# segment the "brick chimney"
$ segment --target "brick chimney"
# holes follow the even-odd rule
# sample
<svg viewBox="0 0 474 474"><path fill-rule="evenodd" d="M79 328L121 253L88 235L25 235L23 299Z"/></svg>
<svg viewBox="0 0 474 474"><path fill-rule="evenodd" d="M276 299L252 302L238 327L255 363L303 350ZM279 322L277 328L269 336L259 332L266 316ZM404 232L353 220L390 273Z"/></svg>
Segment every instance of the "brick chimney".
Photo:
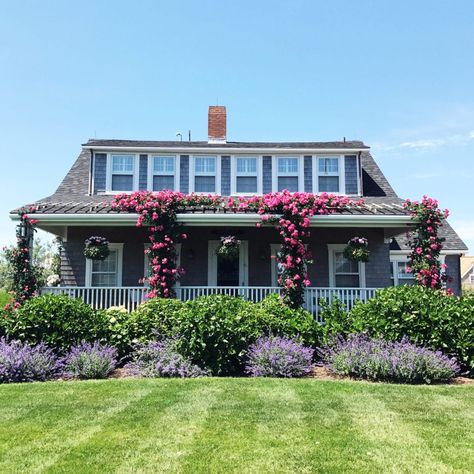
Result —
<svg viewBox="0 0 474 474"><path fill-rule="evenodd" d="M226 110L225 106L209 106L208 115L208 143L226 143Z"/></svg>

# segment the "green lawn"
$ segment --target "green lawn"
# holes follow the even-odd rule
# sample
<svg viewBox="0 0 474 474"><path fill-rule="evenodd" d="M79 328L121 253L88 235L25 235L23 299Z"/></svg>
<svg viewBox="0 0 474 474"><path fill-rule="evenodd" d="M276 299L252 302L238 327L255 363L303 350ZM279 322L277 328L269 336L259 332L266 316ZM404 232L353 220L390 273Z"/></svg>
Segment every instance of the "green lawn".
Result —
<svg viewBox="0 0 474 474"><path fill-rule="evenodd" d="M474 386L408 386L342 381L255 379L209 379L188 380L151 380L129 379L82 382L59 382L6 385L0 386L0 472L88 472L173 472L196 473L221 472L252 473L297 472L356 472L371 473L390 472L423 473L472 472L474 465Z"/></svg>

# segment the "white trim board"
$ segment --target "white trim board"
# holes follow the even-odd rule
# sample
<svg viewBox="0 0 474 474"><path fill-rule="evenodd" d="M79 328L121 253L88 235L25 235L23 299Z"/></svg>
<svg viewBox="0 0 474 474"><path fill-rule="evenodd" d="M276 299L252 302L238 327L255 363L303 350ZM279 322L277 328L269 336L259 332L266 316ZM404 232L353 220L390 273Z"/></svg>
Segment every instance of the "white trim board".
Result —
<svg viewBox="0 0 474 474"><path fill-rule="evenodd" d="M113 250L117 250L117 287L123 286L122 274L123 268L123 251L124 243L109 243L109 249ZM92 261L84 257L86 261L85 264L85 287L92 287L91 281L92 279Z"/></svg>
<svg viewBox="0 0 474 474"><path fill-rule="evenodd" d="M344 250L347 244L327 244L328 250L328 258L329 280L329 287L336 287L335 274L335 264L334 260L335 252L340 252ZM366 281L365 262L358 262L359 270L359 288L366 288Z"/></svg>
<svg viewBox="0 0 474 474"><path fill-rule="evenodd" d="M144 147L136 146L112 146L88 145L86 144L81 147L87 150L113 152L135 152L143 154L156 152L171 153L178 153L184 155L204 153L202 154L221 154L225 156L231 155L237 153L265 155L278 154L301 154L306 155L330 153L347 154L352 154L362 152L368 152L371 147L361 148L270 148L234 147L236 148L224 147L193 147L159 146L148 146Z"/></svg>
<svg viewBox="0 0 474 474"><path fill-rule="evenodd" d="M208 240L208 286L217 286L217 264L218 264L216 252L220 244L220 240ZM239 286L248 286L248 240L242 240L240 245L239 262Z"/></svg>
<svg viewBox="0 0 474 474"><path fill-rule="evenodd" d="M374 227L397 227L413 224L410 216L400 215L368 215L330 214L311 217L311 226L338 227L351 227L355 226ZM132 226L136 224L137 215L132 213L112 213L108 214L34 214L35 219L38 219L38 227L43 228L49 224L77 226L88 224L110 226ZM218 213L214 214L208 213L185 213L177 216L179 222L185 225L196 226L216 225L223 224L231 226L236 225L252 226L261 221L261 216L255 213ZM17 214L10 214L10 219L15 222L21 219ZM464 253L466 251L445 251L454 254Z"/></svg>

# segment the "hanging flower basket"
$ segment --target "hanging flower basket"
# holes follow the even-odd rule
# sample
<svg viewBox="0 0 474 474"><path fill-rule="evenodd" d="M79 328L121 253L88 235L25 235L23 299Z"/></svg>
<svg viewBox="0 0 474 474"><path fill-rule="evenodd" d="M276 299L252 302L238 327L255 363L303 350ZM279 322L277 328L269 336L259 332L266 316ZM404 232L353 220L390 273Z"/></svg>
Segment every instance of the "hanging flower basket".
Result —
<svg viewBox="0 0 474 474"><path fill-rule="evenodd" d="M239 256L240 248L241 241L234 236L226 236L221 238L221 243L216 252L217 255L223 258L230 259L236 258Z"/></svg>
<svg viewBox="0 0 474 474"><path fill-rule="evenodd" d="M90 236L85 242L84 256L88 259L93 260L104 260L108 257L110 253L109 246L109 242L104 237L96 236Z"/></svg>
<svg viewBox="0 0 474 474"><path fill-rule="evenodd" d="M363 237L353 237L348 243L343 252L345 258L351 261L360 262L367 262L369 259L368 240Z"/></svg>

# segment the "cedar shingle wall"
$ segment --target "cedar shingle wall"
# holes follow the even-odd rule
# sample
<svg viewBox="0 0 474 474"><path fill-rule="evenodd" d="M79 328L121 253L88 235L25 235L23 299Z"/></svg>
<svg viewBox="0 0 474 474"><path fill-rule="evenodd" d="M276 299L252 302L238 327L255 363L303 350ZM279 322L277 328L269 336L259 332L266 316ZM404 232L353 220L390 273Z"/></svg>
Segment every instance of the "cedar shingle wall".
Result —
<svg viewBox="0 0 474 474"><path fill-rule="evenodd" d="M269 228L258 229L251 227L216 229L201 227L185 228L188 238L182 245L181 264L186 272L181 281L183 285L207 285L208 240L219 240L222 235L232 234L243 240L249 240L249 286L269 286L271 282L270 244L280 242L280 237L275 229ZM145 229L122 227L98 227L81 228L70 227L68 231L68 241L64 243L61 271L64 285L85 285L85 259L83 252L85 239L92 235L100 235L108 238L111 243L124 243L123 256L123 286L139 286L138 280L144 276L144 245L147 241L147 234ZM311 231L308 248L313 253L314 263L308 267L312 286L329 286L328 263L328 243L344 244L355 235L368 237L371 255L370 261L366 265L366 287L390 286L391 282L389 271L389 247L384 242L383 230L350 228L344 229L316 228Z"/></svg>

